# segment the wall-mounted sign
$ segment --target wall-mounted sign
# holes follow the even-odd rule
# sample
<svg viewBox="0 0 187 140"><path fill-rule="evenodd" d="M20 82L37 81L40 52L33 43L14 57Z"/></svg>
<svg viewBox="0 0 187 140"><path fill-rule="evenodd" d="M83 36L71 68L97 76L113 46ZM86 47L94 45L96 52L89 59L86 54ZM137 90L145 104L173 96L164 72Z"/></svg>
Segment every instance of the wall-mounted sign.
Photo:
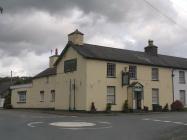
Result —
<svg viewBox="0 0 187 140"><path fill-rule="evenodd" d="M64 61L64 71L65 73L70 72L76 71L77 69L77 59L72 59Z"/></svg>
<svg viewBox="0 0 187 140"><path fill-rule="evenodd" d="M129 85L130 78L129 77L129 72L122 72L122 86Z"/></svg>

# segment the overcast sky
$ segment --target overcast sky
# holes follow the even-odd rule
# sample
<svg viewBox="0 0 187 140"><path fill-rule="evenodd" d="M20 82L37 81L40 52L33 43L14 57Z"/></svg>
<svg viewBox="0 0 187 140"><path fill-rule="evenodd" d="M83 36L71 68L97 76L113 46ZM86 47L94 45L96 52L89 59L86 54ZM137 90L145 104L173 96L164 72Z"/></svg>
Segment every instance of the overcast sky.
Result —
<svg viewBox="0 0 187 140"><path fill-rule="evenodd" d="M187 57L187 0L0 0L0 4L4 9L4 13L0 17L0 76L9 76L12 69L14 76L32 76L38 73L48 67L48 58L51 54L49 50L57 48L61 52L67 42L67 35L77 28L85 34L85 42L88 43L103 45L111 47L128 49L142 51L147 44L148 39L152 39L159 48L159 53L183 57Z"/></svg>

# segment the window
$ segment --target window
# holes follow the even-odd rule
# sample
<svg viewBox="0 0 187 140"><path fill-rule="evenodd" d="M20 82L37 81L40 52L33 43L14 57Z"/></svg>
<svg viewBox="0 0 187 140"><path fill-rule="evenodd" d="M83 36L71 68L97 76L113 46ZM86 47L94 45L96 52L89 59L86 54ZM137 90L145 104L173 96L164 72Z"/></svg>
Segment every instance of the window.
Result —
<svg viewBox="0 0 187 140"><path fill-rule="evenodd" d="M159 89L152 89L152 104L159 104Z"/></svg>
<svg viewBox="0 0 187 140"><path fill-rule="evenodd" d="M24 103L26 103L26 91L19 91L18 94L19 98L19 102Z"/></svg>
<svg viewBox="0 0 187 140"><path fill-rule="evenodd" d="M112 63L107 63L107 77L115 77L116 75L116 64Z"/></svg>
<svg viewBox="0 0 187 140"><path fill-rule="evenodd" d="M76 71L77 69L77 59L72 59L64 61L64 73Z"/></svg>
<svg viewBox="0 0 187 140"><path fill-rule="evenodd" d="M115 86L108 86L107 89L107 103L114 104L115 104Z"/></svg>
<svg viewBox="0 0 187 140"><path fill-rule="evenodd" d="M51 102L55 102L55 90L51 90Z"/></svg>
<svg viewBox="0 0 187 140"><path fill-rule="evenodd" d="M130 79L137 79L137 67L135 66L129 66L129 71Z"/></svg>
<svg viewBox="0 0 187 140"><path fill-rule="evenodd" d="M180 101L184 104L182 105L186 105L186 95L184 94L186 94L185 91L186 90L180 90Z"/></svg>
<svg viewBox="0 0 187 140"><path fill-rule="evenodd" d="M40 91L40 102L44 102L44 91Z"/></svg>
<svg viewBox="0 0 187 140"><path fill-rule="evenodd" d="M185 82L185 72L183 71L179 71L179 83L184 84Z"/></svg>
<svg viewBox="0 0 187 140"><path fill-rule="evenodd" d="M159 80L159 72L158 68L152 68L152 80Z"/></svg>

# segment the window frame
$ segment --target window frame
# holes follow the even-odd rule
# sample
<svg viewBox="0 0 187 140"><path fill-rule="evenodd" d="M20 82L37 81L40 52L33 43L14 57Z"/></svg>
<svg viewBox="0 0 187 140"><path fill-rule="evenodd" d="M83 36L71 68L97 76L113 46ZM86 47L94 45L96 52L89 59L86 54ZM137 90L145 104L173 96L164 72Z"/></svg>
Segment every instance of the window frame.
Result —
<svg viewBox="0 0 187 140"><path fill-rule="evenodd" d="M129 65L129 78L132 80L137 80L137 66L135 65ZM131 68L136 68L134 70L136 71L130 71L134 69Z"/></svg>
<svg viewBox="0 0 187 140"><path fill-rule="evenodd" d="M185 71L180 70L179 73L179 84L185 84L186 82L185 75ZM182 78L181 73L183 73L184 74ZM180 79L183 78L183 81Z"/></svg>
<svg viewBox="0 0 187 140"><path fill-rule="evenodd" d="M107 86L107 98L107 104L116 105L116 87L114 86ZM114 91L113 95L108 95L108 94L112 94L110 93L108 93L108 88L113 88ZM109 97L113 97L113 102L112 103L110 102L108 102L109 101L108 98Z"/></svg>
<svg viewBox="0 0 187 140"><path fill-rule="evenodd" d="M152 67L152 81L159 81L159 68L155 67ZM154 74L154 70L157 70L157 76L154 76L155 72ZM155 77L156 77L156 78L155 79Z"/></svg>
<svg viewBox="0 0 187 140"><path fill-rule="evenodd" d="M109 62L108 64L107 62L107 78L116 78L116 64L114 63Z"/></svg>
<svg viewBox="0 0 187 140"><path fill-rule="evenodd" d="M55 102L55 90L51 90L51 102Z"/></svg>
<svg viewBox="0 0 187 140"><path fill-rule="evenodd" d="M20 100L16 103L26 103L27 99L27 94L26 96L27 91L19 91L17 92L18 96L18 100ZM21 95L22 97L24 93L24 98L21 98Z"/></svg>
<svg viewBox="0 0 187 140"><path fill-rule="evenodd" d="M158 106L160 101L159 100L159 89L157 88L152 88L152 104L157 104ZM157 91L157 102L154 101L155 97L153 96L153 92L154 90Z"/></svg>
<svg viewBox="0 0 187 140"><path fill-rule="evenodd" d="M186 91L184 90L179 90L179 94L181 103L185 106L186 106ZM182 102L181 97L182 91L184 94L184 98ZM184 101L184 102L183 103L183 101Z"/></svg>
<svg viewBox="0 0 187 140"><path fill-rule="evenodd" d="M44 102L45 101L45 97L44 93L46 93L42 90L41 92L40 90L40 102Z"/></svg>

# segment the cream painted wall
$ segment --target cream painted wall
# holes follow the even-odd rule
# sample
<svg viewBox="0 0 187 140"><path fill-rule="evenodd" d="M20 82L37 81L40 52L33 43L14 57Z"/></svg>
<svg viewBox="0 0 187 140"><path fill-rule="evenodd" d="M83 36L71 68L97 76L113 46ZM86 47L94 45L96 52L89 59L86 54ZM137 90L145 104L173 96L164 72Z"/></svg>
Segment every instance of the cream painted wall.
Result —
<svg viewBox="0 0 187 140"><path fill-rule="evenodd" d="M23 88L13 89L12 92L11 101L14 108L54 108L54 102L51 102L51 90L55 90L56 88L56 76L49 76L48 78L46 77L35 79L33 81L33 86L29 88ZM27 91L26 98L26 103L17 103L19 99L18 92L19 91L25 91L25 90ZM40 99L40 91L44 90L44 102L41 102Z"/></svg>
<svg viewBox="0 0 187 140"><path fill-rule="evenodd" d="M56 89L58 94L57 93L55 105L55 109L60 110L67 110L70 106L72 110L74 106L73 86L72 85L71 92L72 90L71 97L71 106L69 105L70 95L70 80L71 80L73 84L74 79L75 81L75 104L76 110L85 110L86 108L86 66L86 59L85 59L80 55L72 48L70 47L63 57L59 63L57 67L57 81L56 85L57 85ZM75 59L76 58L77 60L77 70L73 72L69 73L64 73L64 61L67 60L71 59Z"/></svg>
<svg viewBox="0 0 187 140"><path fill-rule="evenodd" d="M127 86L122 87L121 84L121 73L123 69L124 71L124 67L128 67L129 64L117 63L113 62L116 63L116 78L107 78L106 74L107 68L107 62L105 61L93 60L87 60L87 85L86 89L87 95L87 108L85 109L89 110L90 108L91 102L94 102L96 107L98 111L102 111L105 110L107 102L106 100L107 98L107 86L116 86L116 105L112 105L112 110L116 111L120 111L121 110L125 100L127 99ZM159 88L159 101L160 105L165 106L166 103L171 104L172 102L172 79L171 74L172 76L172 70L167 68L159 68L159 81L152 81L151 79L151 75L152 67L150 66L136 65L137 67L137 79L136 81L140 82L144 87L144 105L149 107L149 109L152 109L152 88ZM135 80L131 81L132 82Z"/></svg>

